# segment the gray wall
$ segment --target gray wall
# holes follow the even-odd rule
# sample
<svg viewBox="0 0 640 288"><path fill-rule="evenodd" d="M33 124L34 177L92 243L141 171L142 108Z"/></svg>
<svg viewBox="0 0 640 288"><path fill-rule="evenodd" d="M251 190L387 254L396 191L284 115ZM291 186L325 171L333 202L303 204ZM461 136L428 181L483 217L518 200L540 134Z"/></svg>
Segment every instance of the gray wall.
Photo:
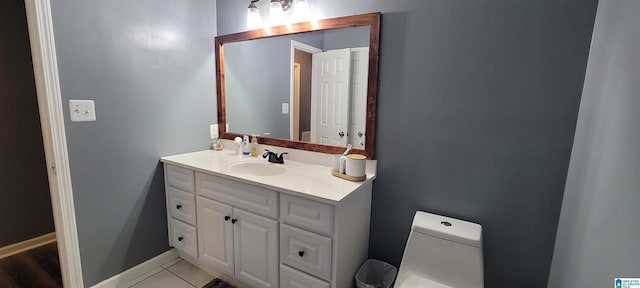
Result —
<svg viewBox="0 0 640 288"><path fill-rule="evenodd" d="M215 3L208 0L79 1L60 0L51 1L64 111L81 259L85 286L90 286L168 250L166 215L163 174L159 160L161 156L210 148L209 125L216 122L214 53L215 19ZM97 122L69 123L67 103L68 99L95 99Z"/></svg>
<svg viewBox="0 0 640 288"><path fill-rule="evenodd" d="M382 22L376 148L379 175L374 184L369 257L382 259L396 265L400 263L414 211L423 210L477 222L484 226L485 287L545 287L547 282L586 65L596 6L596 1L571 0L561 1L446 0L352 1L327 0L311 2L311 10L328 17L379 11L384 12ZM218 0L218 34L225 34L244 30L246 2L231 0Z"/></svg>
<svg viewBox="0 0 640 288"><path fill-rule="evenodd" d="M290 102L290 76L291 40L293 40L322 49L324 32L308 34L296 35L286 37L268 38L250 41L232 43L225 45L224 53L225 61L225 86L227 98L227 119L230 131L248 134L261 134L267 132L271 133L271 137L289 139L290 128L289 123L290 115L281 113L281 104Z"/></svg>
<svg viewBox="0 0 640 288"><path fill-rule="evenodd" d="M336 29L328 30L324 32L324 39L323 50L330 50L348 48L365 47L369 47L369 41L370 31L369 26L361 26L359 27L355 27L340 29Z"/></svg>
<svg viewBox="0 0 640 288"><path fill-rule="evenodd" d="M24 1L0 1L0 82L0 182L2 186L0 190L0 247L12 244L55 231L54 227L44 152L37 101L24 4Z"/></svg>
<svg viewBox="0 0 640 288"><path fill-rule="evenodd" d="M640 75L640 35L637 30L640 25L640 2L633 0L601 0L598 9L573 148L554 253L549 287L613 287L614 277L640 277L640 226L637 222L640 218L640 155L638 148L640 144Z"/></svg>

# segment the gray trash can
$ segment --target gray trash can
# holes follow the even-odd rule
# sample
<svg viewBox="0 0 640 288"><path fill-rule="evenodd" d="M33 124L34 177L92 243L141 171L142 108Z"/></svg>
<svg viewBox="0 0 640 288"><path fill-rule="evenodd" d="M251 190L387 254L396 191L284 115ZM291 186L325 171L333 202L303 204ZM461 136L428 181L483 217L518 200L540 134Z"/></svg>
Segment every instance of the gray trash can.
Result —
<svg viewBox="0 0 640 288"><path fill-rule="evenodd" d="M355 275L355 279L357 288L389 288L393 283L397 274L397 268L392 265L380 260L373 259L369 259L364 262Z"/></svg>

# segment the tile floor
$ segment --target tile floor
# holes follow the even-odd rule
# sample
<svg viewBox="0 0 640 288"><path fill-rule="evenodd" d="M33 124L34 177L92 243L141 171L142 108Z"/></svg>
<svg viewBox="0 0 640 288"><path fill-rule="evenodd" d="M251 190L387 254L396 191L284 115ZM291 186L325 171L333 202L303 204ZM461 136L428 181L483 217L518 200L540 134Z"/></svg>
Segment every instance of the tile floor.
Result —
<svg viewBox="0 0 640 288"><path fill-rule="evenodd" d="M142 277L138 278L138 282L131 283L130 288L187 288L202 287L215 277L203 271L184 260L177 258L166 263L160 267L151 271Z"/></svg>

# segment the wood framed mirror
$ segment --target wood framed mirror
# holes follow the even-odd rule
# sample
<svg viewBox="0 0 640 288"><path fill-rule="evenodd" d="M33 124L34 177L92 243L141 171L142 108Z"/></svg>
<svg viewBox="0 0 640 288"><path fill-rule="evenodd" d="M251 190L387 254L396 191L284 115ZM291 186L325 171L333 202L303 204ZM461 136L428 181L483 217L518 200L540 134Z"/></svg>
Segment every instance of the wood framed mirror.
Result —
<svg viewBox="0 0 640 288"><path fill-rule="evenodd" d="M220 36L215 37L218 121L220 139L231 139L244 135L257 135L260 144L334 154L342 153L348 143L353 145L352 153L362 154L374 160L380 26L381 13L363 14L280 26Z"/></svg>

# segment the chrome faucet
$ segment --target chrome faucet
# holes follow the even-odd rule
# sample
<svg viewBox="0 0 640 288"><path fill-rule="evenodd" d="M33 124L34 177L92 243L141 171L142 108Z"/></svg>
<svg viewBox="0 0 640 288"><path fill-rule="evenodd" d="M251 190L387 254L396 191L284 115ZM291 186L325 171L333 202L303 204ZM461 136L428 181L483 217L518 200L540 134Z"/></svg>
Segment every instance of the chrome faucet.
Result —
<svg viewBox="0 0 640 288"><path fill-rule="evenodd" d="M284 164L284 155L289 153L285 152L281 153L278 157L278 154L277 153L270 151L267 149L264 150L267 151L263 154L263 158L267 158L268 156L268 162L273 163L280 164Z"/></svg>

